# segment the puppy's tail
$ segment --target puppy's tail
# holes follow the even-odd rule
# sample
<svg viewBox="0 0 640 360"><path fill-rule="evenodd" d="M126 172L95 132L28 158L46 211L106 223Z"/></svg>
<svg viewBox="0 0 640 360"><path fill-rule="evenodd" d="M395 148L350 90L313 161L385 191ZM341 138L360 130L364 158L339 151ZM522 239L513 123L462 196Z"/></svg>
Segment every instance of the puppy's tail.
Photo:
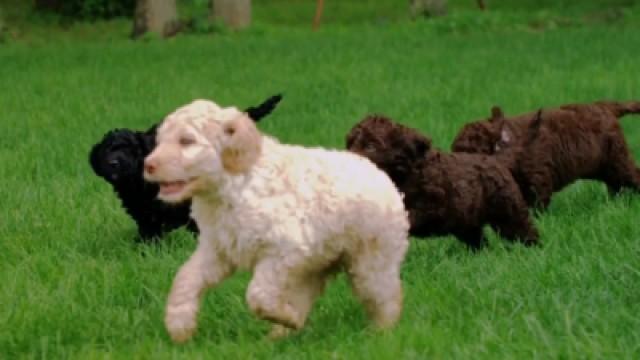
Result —
<svg viewBox="0 0 640 360"><path fill-rule="evenodd" d="M532 144L536 140L540 133L540 129L543 121L543 109L541 108L535 113L534 117L529 125L528 130L528 136L525 142L525 146Z"/></svg>
<svg viewBox="0 0 640 360"><path fill-rule="evenodd" d="M263 118L271 113L275 108L282 98L282 94L278 94L269 98L259 105L255 107L248 107L245 111L254 122L259 122Z"/></svg>
<svg viewBox="0 0 640 360"><path fill-rule="evenodd" d="M596 103L596 104L609 110L618 118L622 117L628 114L640 114L640 101L619 102L611 101L602 101Z"/></svg>

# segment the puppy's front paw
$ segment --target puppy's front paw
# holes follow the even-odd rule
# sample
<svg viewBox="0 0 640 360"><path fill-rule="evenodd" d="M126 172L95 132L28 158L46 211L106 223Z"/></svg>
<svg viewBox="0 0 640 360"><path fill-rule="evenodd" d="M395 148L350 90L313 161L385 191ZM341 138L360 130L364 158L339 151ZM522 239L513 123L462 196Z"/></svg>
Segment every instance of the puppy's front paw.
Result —
<svg viewBox="0 0 640 360"><path fill-rule="evenodd" d="M293 333L293 330L282 325L278 324L274 324L271 329L267 336L267 339L272 340L277 340L282 339L289 336Z"/></svg>
<svg viewBox="0 0 640 360"><path fill-rule="evenodd" d="M176 343L183 343L189 340L194 335L197 325L196 314L197 316L197 310L190 306L185 304L176 306L168 305L165 317L165 325L172 340Z"/></svg>

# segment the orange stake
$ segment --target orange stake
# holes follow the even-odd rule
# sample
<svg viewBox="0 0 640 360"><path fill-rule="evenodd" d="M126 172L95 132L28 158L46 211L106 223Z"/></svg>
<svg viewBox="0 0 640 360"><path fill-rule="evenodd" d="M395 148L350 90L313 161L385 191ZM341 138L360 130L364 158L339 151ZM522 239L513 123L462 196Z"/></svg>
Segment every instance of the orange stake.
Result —
<svg viewBox="0 0 640 360"><path fill-rule="evenodd" d="M313 30L315 31L319 27L321 20L323 9L324 0L317 0L317 4L316 11L313 23Z"/></svg>

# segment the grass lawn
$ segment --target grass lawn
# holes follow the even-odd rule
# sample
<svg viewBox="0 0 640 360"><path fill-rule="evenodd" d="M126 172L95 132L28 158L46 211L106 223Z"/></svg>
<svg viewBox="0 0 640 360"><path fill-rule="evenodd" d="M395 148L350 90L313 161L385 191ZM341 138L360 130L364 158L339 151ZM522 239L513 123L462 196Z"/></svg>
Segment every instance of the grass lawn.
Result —
<svg viewBox="0 0 640 360"><path fill-rule="evenodd" d="M430 134L438 146L447 149L457 129L466 121L486 117L492 104L501 104L509 115L568 102L640 98L640 38L637 26L583 26L536 31L526 28L446 31L423 22L326 27L314 34L303 28L260 27L247 33L218 36L183 36L167 41L71 41L55 44L12 43L0 46L0 180L0 284L0 358L129 359L245 359L249 358L316 359L366 359L640 358L640 196L629 194L610 199L603 185L581 181L555 197L549 210L536 218L543 246L532 249L507 245L492 235L489 249L473 255L453 238L414 239L402 272L406 295L404 315L396 330L381 335L367 330L366 317L341 276L315 306L304 332L278 343L262 339L269 326L251 317L243 299L248 276L240 273L207 295L200 314L199 332L191 343L181 347L171 344L162 323L166 295L176 270L194 249L195 241L184 231L173 232L157 245L134 244L135 229L107 184L93 175L87 161L90 146L112 127L146 128L175 108L197 98L211 98L224 105L248 106L282 90L285 98L276 112L259 126L285 142L343 148L346 131L365 113L382 112ZM640 116L621 120L634 155L640 161Z"/></svg>

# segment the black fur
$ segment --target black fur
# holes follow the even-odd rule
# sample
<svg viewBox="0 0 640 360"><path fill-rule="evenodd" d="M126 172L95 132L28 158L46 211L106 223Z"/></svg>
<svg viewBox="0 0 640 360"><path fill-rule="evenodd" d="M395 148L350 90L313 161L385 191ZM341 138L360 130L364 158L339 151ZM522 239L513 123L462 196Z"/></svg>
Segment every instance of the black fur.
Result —
<svg viewBox="0 0 640 360"><path fill-rule="evenodd" d="M248 107L245 111L251 119L257 122L264 117L271 113L275 108L282 98L282 94L278 94L271 97L266 100L261 104L255 107Z"/></svg>
<svg viewBox="0 0 640 360"><path fill-rule="evenodd" d="M192 232L198 232L196 224L190 217L190 201L177 205L169 205L157 199L159 188L157 184L146 182L143 177L143 165L145 157L155 148L156 124L146 131L137 131L126 129L115 129L105 134L102 140L91 148L89 159L93 171L112 185L124 208L131 218L136 222L140 239L147 240L161 236L166 233L184 225ZM283 96L275 95L256 107L250 107L246 111L251 118L257 122L272 112Z"/></svg>

